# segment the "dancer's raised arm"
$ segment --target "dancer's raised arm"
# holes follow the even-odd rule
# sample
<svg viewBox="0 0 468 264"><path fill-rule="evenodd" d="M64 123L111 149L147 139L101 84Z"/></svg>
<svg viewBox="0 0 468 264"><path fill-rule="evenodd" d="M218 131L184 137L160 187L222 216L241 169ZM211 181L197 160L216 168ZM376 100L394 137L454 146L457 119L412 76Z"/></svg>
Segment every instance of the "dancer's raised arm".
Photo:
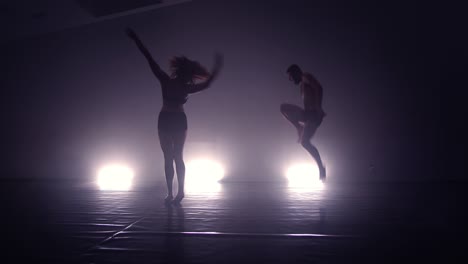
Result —
<svg viewBox="0 0 468 264"><path fill-rule="evenodd" d="M215 57L215 63L210 75L206 81L191 86L189 93L196 93L208 88L211 84L217 77L223 65L223 58L222 54L216 52Z"/></svg>
<svg viewBox="0 0 468 264"><path fill-rule="evenodd" d="M169 77L160 67L155 61L136 33L130 28L127 28L126 32L129 38L131 38L136 44L139 50L140 50L147 60L150 66L152 71L156 77L157 77L160 82L163 82L169 79Z"/></svg>

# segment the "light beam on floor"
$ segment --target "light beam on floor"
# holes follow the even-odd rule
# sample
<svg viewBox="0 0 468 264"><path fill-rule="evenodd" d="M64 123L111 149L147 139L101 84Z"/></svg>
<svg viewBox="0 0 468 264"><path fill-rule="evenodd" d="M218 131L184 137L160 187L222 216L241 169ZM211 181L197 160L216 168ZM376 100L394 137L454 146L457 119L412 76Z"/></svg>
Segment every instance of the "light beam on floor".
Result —
<svg viewBox="0 0 468 264"><path fill-rule="evenodd" d="M286 172L286 176L288 180L288 186L293 188L309 190L323 190L324 186L323 182L319 178L319 171L317 167L314 163L301 163L295 164L287 168Z"/></svg>
<svg viewBox="0 0 468 264"><path fill-rule="evenodd" d="M100 190L126 191L131 189L133 177L134 177L134 173L132 169L124 165L116 164L107 165L102 167L98 172L98 176L97 183Z"/></svg>
<svg viewBox="0 0 468 264"><path fill-rule="evenodd" d="M220 191L221 187L219 182L224 176L225 171L222 165L218 162L214 160L208 159L194 159L196 160L191 160L186 163L186 173L185 188L187 192L195 193L198 192L216 192Z"/></svg>

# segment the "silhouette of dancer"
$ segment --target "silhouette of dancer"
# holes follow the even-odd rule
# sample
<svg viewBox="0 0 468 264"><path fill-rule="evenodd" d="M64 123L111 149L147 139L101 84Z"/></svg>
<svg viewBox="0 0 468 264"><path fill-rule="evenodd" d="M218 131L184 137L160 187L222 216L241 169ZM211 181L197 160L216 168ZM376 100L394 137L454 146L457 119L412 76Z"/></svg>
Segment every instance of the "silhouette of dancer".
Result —
<svg viewBox="0 0 468 264"><path fill-rule="evenodd" d="M304 105L304 109L292 104L282 104L280 110L284 117L292 123L296 127L298 134L298 141L309 153L315 160L319 168L320 179L324 181L326 177L326 171L321 159L320 155L317 149L310 141L317 129L320 125L325 115L322 106L323 89L319 82L314 78L312 74L303 72L298 65L294 64L288 67L287 72L289 76L289 80L294 82L294 84L299 85Z"/></svg>
<svg viewBox="0 0 468 264"><path fill-rule="evenodd" d="M171 76L165 73L156 62L133 30L129 28L126 31L127 35L135 42L138 48L146 58L153 73L159 81L162 89L163 105L158 118L158 133L161 147L164 155L165 165L165 173L168 192L165 201L179 203L184 197L185 170L185 166L183 158L183 150L187 132L187 120L183 105L187 102L189 94L196 93L208 88L217 76L222 66L223 60L222 55L218 54L215 55L215 64L211 73L206 70L200 63L191 60L183 56L177 57L173 57L170 61ZM174 169L173 164L175 161L178 184L178 192L175 198L173 198L173 188ZM199 83L195 83L196 80L203 80Z"/></svg>

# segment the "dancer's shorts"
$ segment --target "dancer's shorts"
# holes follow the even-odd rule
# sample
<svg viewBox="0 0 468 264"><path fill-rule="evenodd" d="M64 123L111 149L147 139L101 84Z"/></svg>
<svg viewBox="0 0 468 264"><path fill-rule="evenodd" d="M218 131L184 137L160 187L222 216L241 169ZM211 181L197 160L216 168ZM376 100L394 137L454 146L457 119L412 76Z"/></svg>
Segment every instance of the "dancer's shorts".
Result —
<svg viewBox="0 0 468 264"><path fill-rule="evenodd" d="M187 130L187 118L185 113L183 112L170 112L162 111L159 113L158 122L158 130L168 132L179 132Z"/></svg>
<svg viewBox="0 0 468 264"><path fill-rule="evenodd" d="M326 114L322 113L314 112L304 111L304 115L303 117L305 121L308 121L312 123L313 125L319 127L322 122L325 115Z"/></svg>

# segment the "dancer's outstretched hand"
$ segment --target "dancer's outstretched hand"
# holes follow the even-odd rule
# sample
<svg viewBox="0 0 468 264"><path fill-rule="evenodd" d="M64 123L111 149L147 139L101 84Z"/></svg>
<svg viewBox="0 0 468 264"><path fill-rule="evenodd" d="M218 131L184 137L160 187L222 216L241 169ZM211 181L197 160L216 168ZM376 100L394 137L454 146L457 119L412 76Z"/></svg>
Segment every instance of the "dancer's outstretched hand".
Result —
<svg viewBox="0 0 468 264"><path fill-rule="evenodd" d="M136 39L137 37L137 36L133 29L129 28L126 29L126 34L132 39Z"/></svg>

